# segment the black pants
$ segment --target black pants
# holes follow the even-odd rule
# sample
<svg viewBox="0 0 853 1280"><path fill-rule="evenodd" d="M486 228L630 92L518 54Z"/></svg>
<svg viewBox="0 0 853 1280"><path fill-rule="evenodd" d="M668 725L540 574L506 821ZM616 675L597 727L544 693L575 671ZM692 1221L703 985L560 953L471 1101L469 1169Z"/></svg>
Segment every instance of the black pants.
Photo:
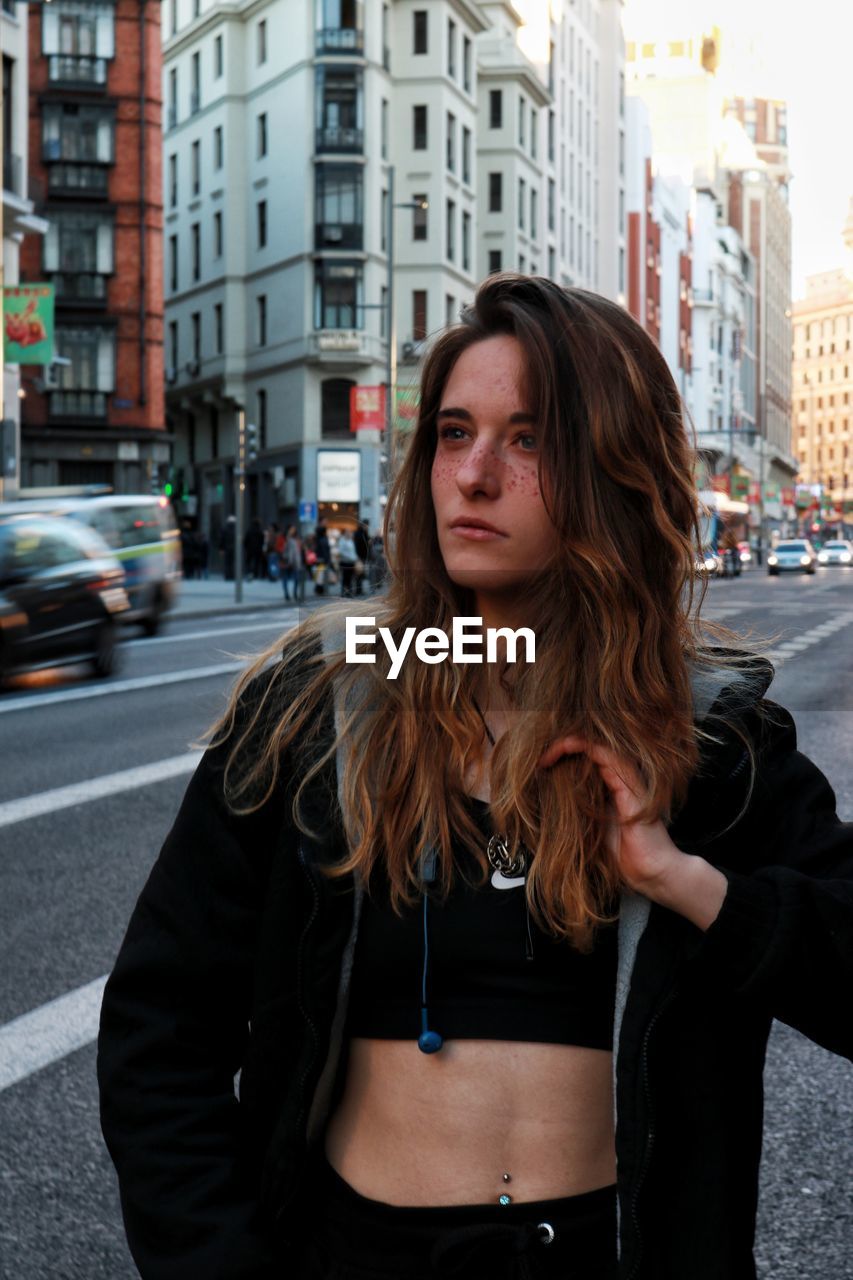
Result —
<svg viewBox="0 0 853 1280"><path fill-rule="evenodd" d="M426 1207L397 1207L362 1197L339 1176L326 1161L321 1161L312 1176L310 1238L299 1275L301 1280L432 1280L441 1277L487 1277L496 1280L613 1280L617 1277L616 1248L616 1196L615 1185L573 1197L524 1203Z"/></svg>

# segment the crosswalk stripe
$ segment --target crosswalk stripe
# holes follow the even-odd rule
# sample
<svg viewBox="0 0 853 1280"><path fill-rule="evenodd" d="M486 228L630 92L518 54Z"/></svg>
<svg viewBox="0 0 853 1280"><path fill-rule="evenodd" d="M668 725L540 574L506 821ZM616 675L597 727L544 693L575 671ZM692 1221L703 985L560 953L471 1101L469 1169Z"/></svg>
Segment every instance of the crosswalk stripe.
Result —
<svg viewBox="0 0 853 1280"><path fill-rule="evenodd" d="M202 751L194 751L158 761L12 800L0 804L0 827L5 827L87 802L135 789L193 772L202 756Z"/></svg>

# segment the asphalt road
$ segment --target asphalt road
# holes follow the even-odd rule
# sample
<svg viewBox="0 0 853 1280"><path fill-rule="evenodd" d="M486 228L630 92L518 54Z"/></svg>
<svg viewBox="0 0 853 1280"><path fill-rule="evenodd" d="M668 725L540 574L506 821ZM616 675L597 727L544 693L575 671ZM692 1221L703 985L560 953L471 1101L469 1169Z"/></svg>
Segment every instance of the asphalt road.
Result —
<svg viewBox="0 0 853 1280"><path fill-rule="evenodd" d="M124 669L106 684L95 685L79 672L26 680L0 694L0 1207L0 1279L5 1280L129 1280L137 1274L124 1243L112 1166L103 1148L98 1124L92 1034L101 978L111 966L137 893L175 815L188 778L186 754L221 709L238 664L276 639L288 615L276 614L176 622L157 640L133 640L124 647ZM766 1133L757 1251L760 1276L775 1279L853 1280L853 1205L853 1073L848 1065L784 1026L774 1027L766 1071ZM705 614L735 629L770 637L780 663L770 695L794 712L803 748L835 784L841 817L853 819L853 573L826 571L813 578L768 578L759 571L711 584ZM49 1022L56 1043L44 1066L34 1053L28 1014L42 1031Z"/></svg>

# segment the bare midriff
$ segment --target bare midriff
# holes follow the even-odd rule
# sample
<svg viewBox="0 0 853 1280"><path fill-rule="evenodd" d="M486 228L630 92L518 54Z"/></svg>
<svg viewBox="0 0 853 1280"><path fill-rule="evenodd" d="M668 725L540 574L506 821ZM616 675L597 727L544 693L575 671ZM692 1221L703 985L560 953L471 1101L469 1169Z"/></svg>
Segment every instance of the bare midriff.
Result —
<svg viewBox="0 0 853 1280"><path fill-rule="evenodd" d="M495 1203L505 1193L515 1202L572 1196L612 1184L616 1178L610 1051L576 1046L485 1040L448 1040L437 1054L423 1055L415 1041L352 1039L344 1095L326 1130L326 1154L332 1166L361 1195L393 1205L426 1206Z"/></svg>

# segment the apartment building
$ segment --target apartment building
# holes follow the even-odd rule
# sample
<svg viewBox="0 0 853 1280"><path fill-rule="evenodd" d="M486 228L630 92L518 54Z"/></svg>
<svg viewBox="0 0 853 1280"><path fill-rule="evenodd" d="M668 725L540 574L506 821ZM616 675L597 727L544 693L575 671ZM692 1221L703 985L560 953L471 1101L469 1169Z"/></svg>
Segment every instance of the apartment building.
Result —
<svg viewBox="0 0 853 1280"><path fill-rule="evenodd" d="M15 0L3 0L0 9L0 42L3 80L2 261L0 268L0 285L13 286L20 282L20 254L23 237L28 234L42 236L48 228L46 222L37 215L30 194L27 145L28 109L28 33L26 5ZM0 419L0 499L15 497L20 481L20 431L21 399L31 391L29 379L22 381L20 365L5 363L0 345L0 388L2 392L2 409Z"/></svg>
<svg viewBox="0 0 853 1280"><path fill-rule="evenodd" d="M853 197L843 232L847 262L840 268L806 277L806 296L793 303L793 446L798 460L800 484L818 487L825 521L849 537L853 526L853 322Z"/></svg>
<svg viewBox="0 0 853 1280"><path fill-rule="evenodd" d="M167 407L176 438L175 481L187 514L194 513L214 544L233 503L236 428L241 409L258 430L258 453L247 480L249 511L265 520L297 521L300 507L343 526L360 517L381 524L387 450L376 426L350 431L350 397L355 387L382 387L388 379L389 253L393 237L393 288L398 388L415 382L426 343L456 317L487 272L510 268L597 288L605 258L618 296L619 249L624 249L619 174L610 185L605 218L599 170L619 161L621 45L611 56L607 91L613 140L602 137L601 15L619 0L581 0L552 5L536 48L524 47L525 15L509 0L269 0L225 7L200 0L169 0L164 10L163 53Z"/></svg>
<svg viewBox="0 0 853 1280"><path fill-rule="evenodd" d="M162 214L160 124L160 8L156 0L55 0L30 10L29 157L32 195L50 227L44 239L26 238L22 255L22 279L51 281L55 290L55 351L64 363L50 371L34 370L24 403L22 435L22 480L29 486L104 482L129 493L153 486L169 458L163 391Z"/></svg>

